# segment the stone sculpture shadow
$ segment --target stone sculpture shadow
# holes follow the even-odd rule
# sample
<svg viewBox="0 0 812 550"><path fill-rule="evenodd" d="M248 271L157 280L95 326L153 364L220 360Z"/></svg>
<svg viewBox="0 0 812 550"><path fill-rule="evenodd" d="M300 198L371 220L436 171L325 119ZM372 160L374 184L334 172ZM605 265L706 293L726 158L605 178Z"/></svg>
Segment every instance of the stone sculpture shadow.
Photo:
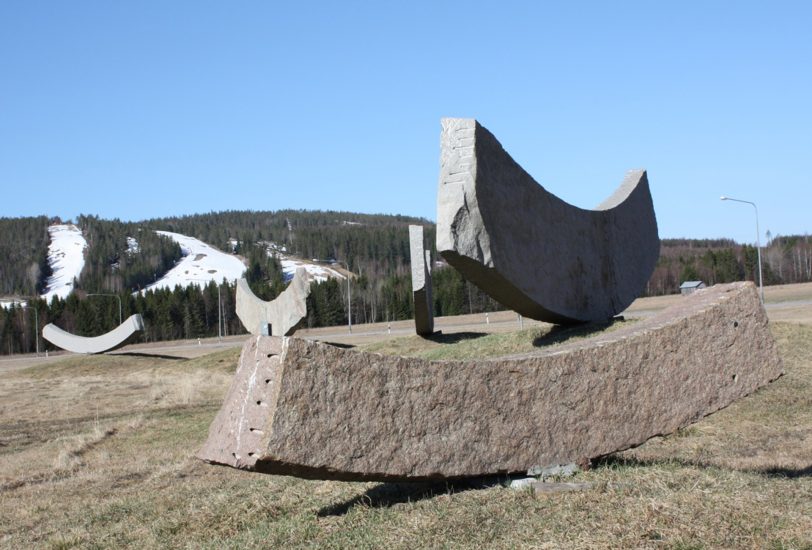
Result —
<svg viewBox="0 0 812 550"><path fill-rule="evenodd" d="M772 468L739 468L717 464L706 461L673 457L650 459L643 459L621 456L614 454L597 459L593 463L593 468L638 467L642 468L663 465L672 465L676 464L683 467L689 467L707 469L713 468L722 470L756 474L771 478L784 478L795 479L805 477L812 477L812 465L797 469L776 467Z"/></svg>
<svg viewBox="0 0 812 550"><path fill-rule="evenodd" d="M334 342L325 340L320 342L327 344L331 346L343 349L352 349L357 348L355 344L344 343L340 342Z"/></svg>
<svg viewBox="0 0 812 550"><path fill-rule="evenodd" d="M138 357L145 358L154 358L172 360L179 360L181 361L188 360L188 358L184 357L161 354L150 353L136 352L121 352L115 353L109 355L118 356Z"/></svg>
<svg viewBox="0 0 812 550"><path fill-rule="evenodd" d="M345 515L356 506L361 505L372 508L387 508L395 505L424 500L444 495L491 488L503 485L509 477L502 475L447 480L412 482L385 482L375 486L360 494L345 501L324 507L317 512L317 517L341 516Z"/></svg>
<svg viewBox="0 0 812 550"><path fill-rule="evenodd" d="M618 320L610 320L609 322L603 323L592 323L577 325L555 325L546 333L534 338L533 343L533 347L543 347L563 343L573 338L586 337L605 331L616 323L624 321Z"/></svg>
<svg viewBox="0 0 812 550"><path fill-rule="evenodd" d="M481 332L474 332L468 331L464 332L450 333L443 334L440 330L431 335L423 337L427 340L442 344L455 344L464 341L472 340L487 336L487 333Z"/></svg>

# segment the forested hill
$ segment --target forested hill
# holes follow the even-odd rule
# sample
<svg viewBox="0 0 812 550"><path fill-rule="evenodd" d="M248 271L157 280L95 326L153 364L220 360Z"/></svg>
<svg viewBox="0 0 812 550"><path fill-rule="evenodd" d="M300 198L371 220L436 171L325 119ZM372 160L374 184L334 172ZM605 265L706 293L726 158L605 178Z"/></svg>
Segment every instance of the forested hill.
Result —
<svg viewBox="0 0 812 550"><path fill-rule="evenodd" d="M408 261L409 255L407 226L412 223L431 227L433 243L433 223L426 219L399 215L361 214L348 212L322 211L282 210L273 212L245 211L229 211L150 220L146 222L150 227L167 230L195 237L227 251L229 239L235 239L243 243L253 243L267 241L286 247L288 251L302 258L332 259L349 264L351 271L370 269L377 274L390 272Z"/></svg>
<svg viewBox="0 0 812 550"><path fill-rule="evenodd" d="M25 295L36 295L43 291L42 284L51 273L47 259L49 239L48 228L49 220L46 216L21 218L0 218L0 296L20 294Z"/></svg>
<svg viewBox="0 0 812 550"><path fill-rule="evenodd" d="M231 211L130 222L81 215L76 221L87 242L84 267L69 298L48 303L30 298L42 293L51 271L47 259L49 241L48 226L62 220L47 217L0 219L0 299L25 298L30 306L0 308L0 354L35 350L37 329L50 322L77 334L96 335L118 325L118 300L89 295L111 292L120 298L123 316L141 312L147 325L144 340L160 340L218 335L218 311L223 311L221 329L228 333L244 331L234 313L234 284L209 284L202 293L195 287L133 293L160 279L182 256L179 244L155 233L158 229L197 238L221 250L239 255L248 267L245 276L257 296L270 300L285 288L280 262L267 254L269 246L294 257L346 264L354 275L349 282L350 308L354 324L410 318L413 313L409 264L408 224L424 225L427 244L434 249L435 227L429 220L404 216L286 210L273 212ZM757 252L754 246L738 244L728 239L663 239L659 260L644 295L674 294L684 280L703 280L708 284L757 279ZM812 244L808 235L768 237L762 251L765 285L812 281ZM502 309L499 305L461 277L456 270L439 266L433 273L434 315L452 315ZM333 279L312 286L306 325L321 326L348 323L347 284Z"/></svg>
<svg viewBox="0 0 812 550"><path fill-rule="evenodd" d="M88 292L118 292L142 288L160 278L181 256L180 246L170 240L156 235L154 230L166 230L194 237L225 251L231 251L238 245L243 256L248 256L248 249L260 241L271 242L302 258L332 259L347 264L352 271L378 276L402 270L409 257L407 225L422 224L429 229L428 239L433 242L433 225L426 219L405 216L292 210L274 212L230 211L130 222L102 219L96 216L82 215L75 221L89 244L79 284ZM24 218L0 218L0 296L30 296L42 293L50 271L48 263L48 226L62 220L41 216ZM128 237L138 239L139 254L128 254Z"/></svg>

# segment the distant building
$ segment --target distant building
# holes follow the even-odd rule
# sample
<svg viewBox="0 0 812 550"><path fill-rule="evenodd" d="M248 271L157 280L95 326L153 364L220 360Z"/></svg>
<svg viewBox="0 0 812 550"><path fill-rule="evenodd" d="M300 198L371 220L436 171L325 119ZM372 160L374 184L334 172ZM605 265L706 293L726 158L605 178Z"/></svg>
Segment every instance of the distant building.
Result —
<svg viewBox="0 0 812 550"><path fill-rule="evenodd" d="M702 281L684 281L680 286L680 290L681 294L686 295L690 294L697 290L702 288L706 288L706 284Z"/></svg>

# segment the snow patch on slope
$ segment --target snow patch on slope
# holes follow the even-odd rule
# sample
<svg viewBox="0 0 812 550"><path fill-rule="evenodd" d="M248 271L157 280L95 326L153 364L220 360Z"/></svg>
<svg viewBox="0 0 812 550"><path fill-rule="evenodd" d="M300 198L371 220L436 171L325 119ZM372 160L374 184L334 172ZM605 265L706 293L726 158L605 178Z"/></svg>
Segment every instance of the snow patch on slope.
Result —
<svg viewBox="0 0 812 550"><path fill-rule="evenodd" d="M330 278L344 279L346 277L332 268L288 257L280 258L279 259L283 272L285 281L287 282L293 279L295 273L298 268L304 268L308 275L308 280L319 282L323 282Z"/></svg>
<svg viewBox="0 0 812 550"><path fill-rule="evenodd" d="M72 224L59 224L49 226L50 243L49 248L48 261L53 273L46 283L46 291L41 297L49 302L55 296L65 299L72 292L74 279L78 279L84 266L84 251L87 247L87 243L80 229Z"/></svg>
<svg viewBox="0 0 812 550"><path fill-rule="evenodd" d="M140 252L140 246L136 238L126 237L127 246L127 250L126 252L129 257Z"/></svg>
<svg viewBox="0 0 812 550"><path fill-rule="evenodd" d="M142 291L166 288L172 290L176 286L187 287L191 285L204 286L213 281L219 284L224 279L231 283L243 276L246 267L239 258L223 252L195 238L176 233L165 231L156 231L157 234L168 237L179 244L184 255L178 263L159 280L148 286Z"/></svg>
<svg viewBox="0 0 812 550"><path fill-rule="evenodd" d="M301 267L305 269L310 281L323 282L330 278L344 279L346 277L337 270L327 266L315 259L310 262L287 255L287 248L270 241L261 241L257 244L264 246L268 256L275 258L280 262L282 269L285 282L288 282L292 280L297 269Z"/></svg>

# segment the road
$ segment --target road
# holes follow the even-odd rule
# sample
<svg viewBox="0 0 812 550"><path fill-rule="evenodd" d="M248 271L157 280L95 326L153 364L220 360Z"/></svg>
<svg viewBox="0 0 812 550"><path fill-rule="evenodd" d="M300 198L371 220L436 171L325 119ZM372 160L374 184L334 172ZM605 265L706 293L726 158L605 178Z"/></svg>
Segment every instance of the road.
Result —
<svg viewBox="0 0 812 550"><path fill-rule="evenodd" d="M350 333L347 326L297 330L297 337L343 344L356 345L402 336L414 335L414 327L412 319L387 323L356 324ZM812 324L812 282L793 285L783 285L765 288L765 306L770 320ZM545 323L521 317L510 311L435 318L435 329L447 333L473 332L486 333L507 332L519 329L540 326ZM246 334L226 337L151 343L132 344L113 352L118 354L137 353L193 358L220 350L239 347L246 341ZM639 298L622 314L629 318L643 318L651 315L683 299L679 295ZM31 354L0 357L0 373L13 371L64 358L73 354L66 352L56 352L47 356Z"/></svg>

